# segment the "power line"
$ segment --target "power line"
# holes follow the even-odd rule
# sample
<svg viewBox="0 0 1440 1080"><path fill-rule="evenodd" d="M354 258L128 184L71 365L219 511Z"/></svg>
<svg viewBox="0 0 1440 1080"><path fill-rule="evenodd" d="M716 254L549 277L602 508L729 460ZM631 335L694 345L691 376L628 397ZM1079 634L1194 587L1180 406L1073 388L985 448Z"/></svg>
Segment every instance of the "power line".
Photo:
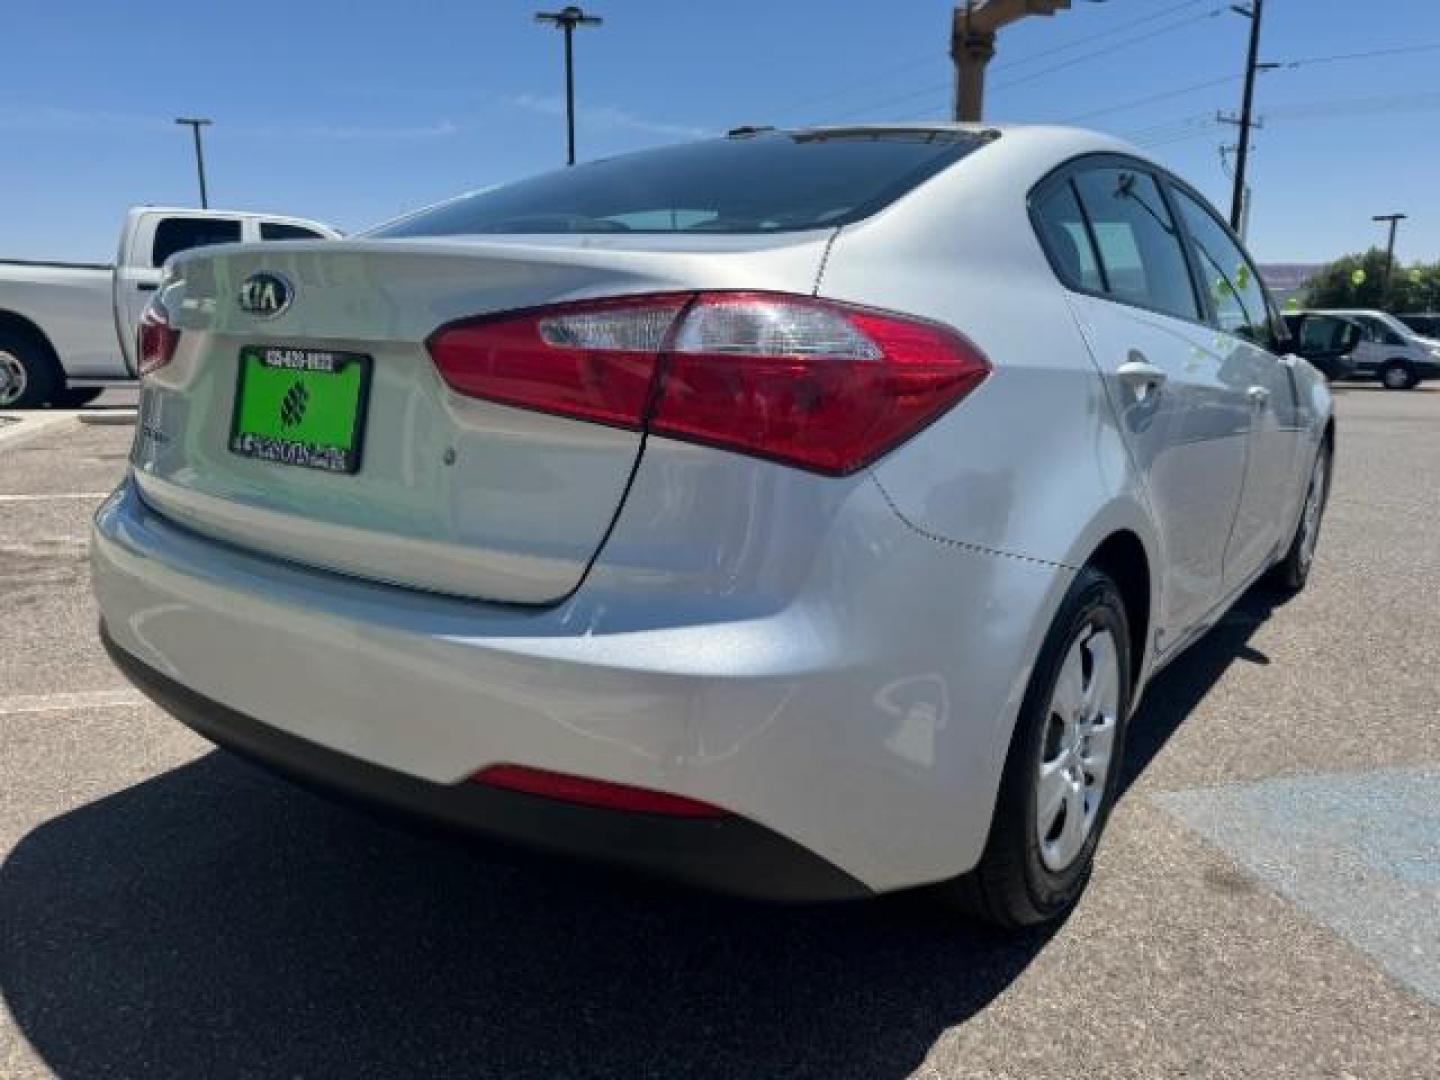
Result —
<svg viewBox="0 0 1440 1080"><path fill-rule="evenodd" d="M1057 123L1069 124L1117 112L1124 111L1161 101L1176 98L1199 90L1237 81L1243 77L1240 75L1227 75L1171 90L1124 102L1064 118Z"/></svg>
<svg viewBox="0 0 1440 1080"><path fill-rule="evenodd" d="M998 90L1024 84L1117 51L1219 16L1225 9L1218 6L1197 16L1193 16L1164 27L1125 39L1110 46L1018 78L997 84L992 88Z"/></svg>
<svg viewBox="0 0 1440 1080"><path fill-rule="evenodd" d="M1282 62L1279 66L1285 69L1294 69L1314 65L1434 51L1440 50L1440 42L1381 49L1371 51L1305 58L1296 61Z"/></svg>
<svg viewBox="0 0 1440 1080"><path fill-rule="evenodd" d="M1219 15L1224 8L1216 7L1200 15L1184 19L1166 26L1124 39L1104 49L1100 49L996 85L995 90L1031 82L1057 71L1064 70L1123 49L1184 28ZM951 88L952 84L949 79L833 116L829 120L847 119L888 108ZM1112 31L1092 36L1092 39L1112 36L1119 31ZM1182 6L1194 6L1195 0L1191 0ZM1146 21L1154 21L1154 17L1147 17Z"/></svg>
<svg viewBox="0 0 1440 1080"><path fill-rule="evenodd" d="M782 107L780 113L789 113L841 97L846 97L856 92L883 82L895 75L913 70L917 64L941 58L931 49L922 56L916 57L860 81L855 82L843 88L816 95Z"/></svg>
<svg viewBox="0 0 1440 1080"><path fill-rule="evenodd" d="M1402 94L1380 95L1364 98L1341 98L1290 103L1267 107L1265 117L1268 122L1278 117L1283 121L1296 122L1314 119L1328 119L1337 115L1360 115L1401 111L1427 111L1440 109L1440 91L1419 91ZM1215 116L1208 114L1194 114L1125 134L1127 140L1147 149L1168 145L1205 135L1220 122Z"/></svg>
<svg viewBox="0 0 1440 1080"><path fill-rule="evenodd" d="M1125 101L1061 119L1057 123L1070 124L1175 98L1204 89L1240 80L1241 75L1228 75ZM1295 69L1313 65L1360 60L1433 51L1440 51L1440 43L1426 44L1305 58L1282 63L1278 66L1285 69Z"/></svg>
<svg viewBox="0 0 1440 1080"><path fill-rule="evenodd" d="M1302 119L1316 116L1327 117L1342 114L1356 115L1397 110L1423 111L1440 106L1440 91L1424 91L1402 94L1373 96L1366 98L1346 98L1284 104L1267 108L1267 117L1274 116L1292 119Z"/></svg>
<svg viewBox="0 0 1440 1080"><path fill-rule="evenodd" d="M941 58L932 49L922 54L840 88L811 96L781 107L780 113L792 113L798 110L853 94L886 81L895 75L913 70L916 65ZM1023 66L1113 35L1121 31L1112 29L1086 36L996 65L993 70L1002 71ZM1127 30L1159 20L1178 12L1214 0L1182 0L1180 2L1131 21L1122 29ZM922 90L903 95L901 101L931 93L936 87L928 86ZM941 86L948 89L950 85L949 80Z"/></svg>
<svg viewBox="0 0 1440 1080"><path fill-rule="evenodd" d="M1081 37L1070 42L1031 54L1027 56L996 65L993 70L998 72L1031 63L1037 60L1071 50L1094 41L1113 36L1114 34L1153 22L1185 9L1214 0L1185 0L1183 2L1131 21L1125 27L1118 29L1114 28Z"/></svg>

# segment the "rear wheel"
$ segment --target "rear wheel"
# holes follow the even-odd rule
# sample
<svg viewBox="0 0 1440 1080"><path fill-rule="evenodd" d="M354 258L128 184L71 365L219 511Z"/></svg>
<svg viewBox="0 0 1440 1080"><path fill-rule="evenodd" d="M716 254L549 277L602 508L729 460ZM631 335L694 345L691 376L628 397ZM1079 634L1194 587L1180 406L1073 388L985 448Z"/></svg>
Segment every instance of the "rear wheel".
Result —
<svg viewBox="0 0 1440 1080"><path fill-rule="evenodd" d="M1322 445L1313 466L1305 502L1292 544L1281 562L1277 564L1272 572L1272 581L1286 593L1295 594L1304 589L1308 580L1318 542L1328 492L1330 447L1327 443Z"/></svg>
<svg viewBox="0 0 1440 1080"><path fill-rule="evenodd" d="M14 330L0 329L0 408L31 408L41 406L50 400L60 385L59 367L46 344Z"/></svg>
<svg viewBox="0 0 1440 1080"><path fill-rule="evenodd" d="M1397 361L1392 361L1383 367L1381 373L1381 381L1386 389L1395 390L1408 390L1413 388L1419 381L1408 364Z"/></svg>
<svg viewBox="0 0 1440 1080"><path fill-rule="evenodd" d="M972 917L1010 929L1060 918L1076 901L1088 881L1097 845L1116 795L1130 698L1131 650L1123 600L1112 579L1089 567L1077 575L1046 638L1030 680L1006 762L985 852L975 870L942 887L942 892Z"/></svg>

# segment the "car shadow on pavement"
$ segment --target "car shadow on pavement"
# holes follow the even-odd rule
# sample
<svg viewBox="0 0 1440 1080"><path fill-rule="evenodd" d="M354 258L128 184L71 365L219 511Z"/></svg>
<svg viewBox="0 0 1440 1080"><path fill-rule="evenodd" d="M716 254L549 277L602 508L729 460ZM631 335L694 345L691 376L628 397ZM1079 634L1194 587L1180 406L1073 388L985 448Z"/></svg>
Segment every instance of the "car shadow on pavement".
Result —
<svg viewBox="0 0 1440 1080"><path fill-rule="evenodd" d="M980 1010L1024 970L1049 935L1031 932L1009 941L957 925L913 897L833 906L773 907L660 888L565 864L513 859L506 853L390 828L271 778L218 752L52 820L25 836L0 869L0 989L18 1027L57 1077L323 1076L688 1077L780 1076L877 1077L908 1075L944 1030Z"/></svg>
<svg viewBox="0 0 1440 1080"><path fill-rule="evenodd" d="M1239 662L1269 666L1269 658L1249 644L1254 634L1285 600L1268 582L1262 581L1246 592L1207 634L1178 657L1151 682L1127 729L1124 767L1120 780L1122 793L1129 790L1178 729L1232 664Z"/></svg>
<svg viewBox="0 0 1440 1080"><path fill-rule="evenodd" d="M959 924L916 895L850 905L773 907L648 886L568 864L518 859L504 852L390 828L268 777L226 754L217 752L47 822L24 837L0 869L0 991L19 1028L56 1076L475 1076L534 1077L749 1076L900 1077L915 1071L940 1035L985 1007L1026 969L1054 931L998 936ZM1247 597L1235 614L1160 677L1133 724L1126 781L1134 780L1229 664L1246 654L1249 635L1270 610L1263 598Z"/></svg>

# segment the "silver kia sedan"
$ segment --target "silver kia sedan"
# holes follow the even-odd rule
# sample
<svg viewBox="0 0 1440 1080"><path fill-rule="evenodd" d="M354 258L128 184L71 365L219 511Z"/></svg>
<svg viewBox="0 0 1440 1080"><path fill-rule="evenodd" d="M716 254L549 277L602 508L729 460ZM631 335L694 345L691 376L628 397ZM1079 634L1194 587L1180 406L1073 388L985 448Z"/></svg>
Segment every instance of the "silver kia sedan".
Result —
<svg viewBox="0 0 1440 1080"><path fill-rule="evenodd" d="M1109 137L1069 129L943 125L757 130L607 159L457 198L348 240L221 246L179 256L143 320L141 413L127 478L96 515L92 561L106 647L135 685L203 736L301 781L472 832L746 894L801 901L929 886L970 915L1011 927L1056 918L1081 894L1118 787L1127 721L1147 683L1266 573L1284 590L1303 588L1314 557L1336 440L1325 380L1296 353L1251 257L1196 190Z"/></svg>

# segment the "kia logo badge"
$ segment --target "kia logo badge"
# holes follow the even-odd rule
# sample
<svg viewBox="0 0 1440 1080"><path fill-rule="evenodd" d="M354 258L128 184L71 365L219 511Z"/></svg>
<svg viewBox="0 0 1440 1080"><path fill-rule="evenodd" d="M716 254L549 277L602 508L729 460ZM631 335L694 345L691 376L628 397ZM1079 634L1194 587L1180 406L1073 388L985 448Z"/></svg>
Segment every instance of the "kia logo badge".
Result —
<svg viewBox="0 0 1440 1080"><path fill-rule="evenodd" d="M241 309L260 318L274 318L286 310L291 303L293 291L288 281L280 274L269 272L260 272L247 277L239 288L239 305Z"/></svg>

